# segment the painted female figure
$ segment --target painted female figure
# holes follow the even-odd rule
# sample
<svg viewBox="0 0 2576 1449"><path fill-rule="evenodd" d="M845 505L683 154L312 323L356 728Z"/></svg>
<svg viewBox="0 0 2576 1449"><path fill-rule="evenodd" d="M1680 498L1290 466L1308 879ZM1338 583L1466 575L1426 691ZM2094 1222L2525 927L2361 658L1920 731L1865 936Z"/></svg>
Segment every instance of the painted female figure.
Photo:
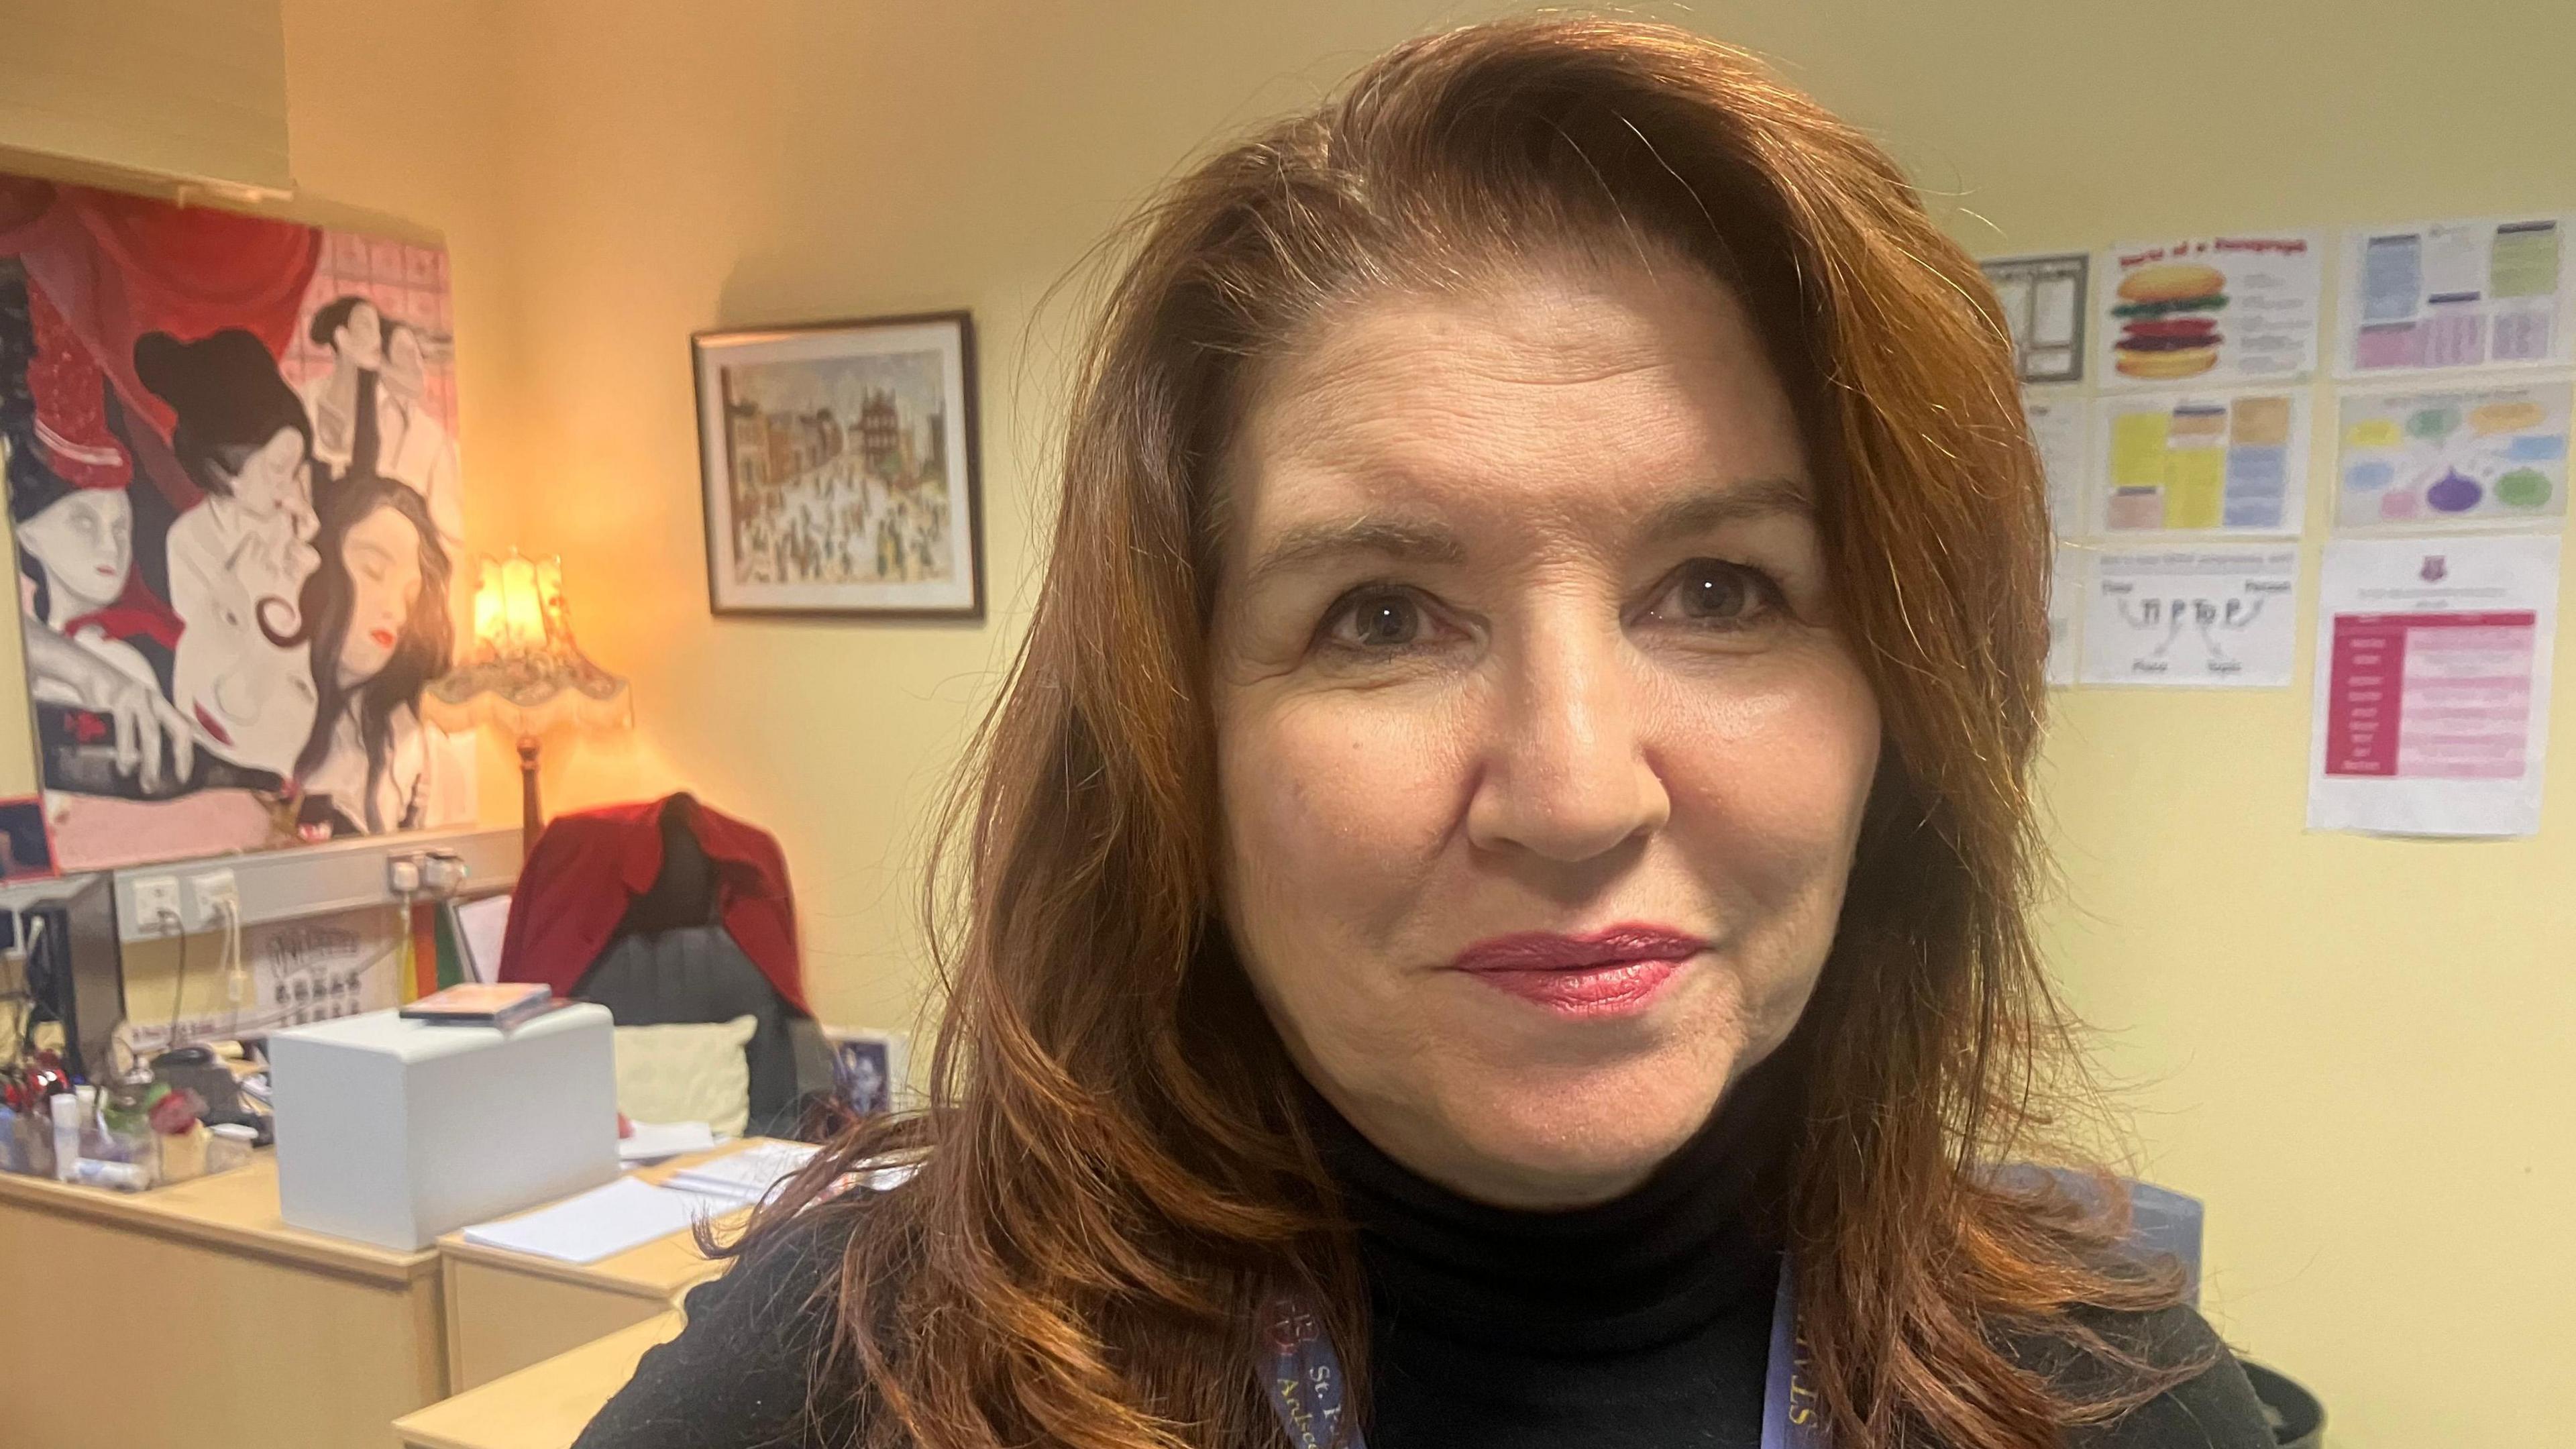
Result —
<svg viewBox="0 0 2576 1449"><path fill-rule="evenodd" d="M310 734L295 762L295 775L309 796L328 799L335 834L414 829L428 822L433 752L417 704L422 688L448 670L454 646L448 606L451 565L423 495L407 485L367 474L342 479L325 504L316 543L321 561L300 592L300 626L293 634L270 633L277 644L304 647L320 701Z"/></svg>
<svg viewBox="0 0 2576 1449"><path fill-rule="evenodd" d="M134 347L137 374L176 414L172 451L204 496L171 525L168 540L170 602L182 622L171 692L173 703L195 725L201 746L245 766L287 776L313 727L318 688L300 652L275 645L262 625L262 607L289 609L314 567L309 426L300 402L262 343L246 331L227 329L190 343L159 332L145 334Z"/></svg>

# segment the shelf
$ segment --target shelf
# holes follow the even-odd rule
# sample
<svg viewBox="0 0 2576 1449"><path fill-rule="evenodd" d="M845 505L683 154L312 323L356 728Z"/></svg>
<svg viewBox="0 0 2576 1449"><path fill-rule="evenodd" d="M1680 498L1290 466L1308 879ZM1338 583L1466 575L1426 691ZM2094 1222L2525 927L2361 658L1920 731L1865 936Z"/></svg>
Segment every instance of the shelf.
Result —
<svg viewBox="0 0 2576 1449"><path fill-rule="evenodd" d="M388 861L444 852L462 858L469 873L459 893L474 894L514 882L522 860L523 836L519 827L497 829L465 828L362 837L276 851L225 855L123 868L113 872L120 938L129 941L165 938L167 931L143 928L133 901L137 881L187 878L206 871L223 870L233 874L243 925L290 920L397 901L388 884ZM60 891L62 882L27 882L0 889L0 903L14 904Z"/></svg>

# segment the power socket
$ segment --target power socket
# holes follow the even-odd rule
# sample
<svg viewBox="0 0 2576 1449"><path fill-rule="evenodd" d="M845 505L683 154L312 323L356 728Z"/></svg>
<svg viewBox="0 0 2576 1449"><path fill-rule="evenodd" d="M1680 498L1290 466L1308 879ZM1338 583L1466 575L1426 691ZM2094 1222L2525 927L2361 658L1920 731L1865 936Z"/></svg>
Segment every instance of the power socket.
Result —
<svg viewBox="0 0 2576 1449"><path fill-rule="evenodd" d="M163 876L135 880L132 885L132 898L137 934L145 937L177 934L184 927L178 882L175 877Z"/></svg>
<svg viewBox="0 0 2576 1449"><path fill-rule="evenodd" d="M192 875L188 880L189 908L188 929L201 931L221 928L226 918L225 907L229 904L233 917L239 918L239 896L234 873L228 869Z"/></svg>

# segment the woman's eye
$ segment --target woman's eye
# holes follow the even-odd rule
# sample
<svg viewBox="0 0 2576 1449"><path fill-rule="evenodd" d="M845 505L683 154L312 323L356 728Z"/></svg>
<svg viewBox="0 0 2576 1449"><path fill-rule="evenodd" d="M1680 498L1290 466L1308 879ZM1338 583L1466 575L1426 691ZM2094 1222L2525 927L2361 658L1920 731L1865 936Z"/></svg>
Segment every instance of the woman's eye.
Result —
<svg viewBox="0 0 2576 1449"><path fill-rule="evenodd" d="M1760 570L1715 559L1695 559L1681 567L1651 612L1666 618L1720 627L1743 626L1758 622L1783 604L1777 585Z"/></svg>
<svg viewBox="0 0 2576 1449"><path fill-rule="evenodd" d="M1327 641L1351 648L1370 649L1400 648L1417 642L1426 629L1425 611L1420 601L1405 590L1377 589L1351 596L1341 603L1327 622Z"/></svg>

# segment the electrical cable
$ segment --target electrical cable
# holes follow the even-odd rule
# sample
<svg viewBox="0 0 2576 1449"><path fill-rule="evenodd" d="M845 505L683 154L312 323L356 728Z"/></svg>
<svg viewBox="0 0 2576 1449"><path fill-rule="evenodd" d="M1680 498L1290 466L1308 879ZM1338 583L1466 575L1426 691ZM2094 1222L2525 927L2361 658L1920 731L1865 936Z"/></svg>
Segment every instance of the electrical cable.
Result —
<svg viewBox="0 0 2576 1449"><path fill-rule="evenodd" d="M158 918L168 923L177 939L178 958L177 975L169 1021L165 1034L164 1050L177 1044L178 1024L184 1008L185 988L188 972L188 934L176 913L165 909L159 913Z"/></svg>

